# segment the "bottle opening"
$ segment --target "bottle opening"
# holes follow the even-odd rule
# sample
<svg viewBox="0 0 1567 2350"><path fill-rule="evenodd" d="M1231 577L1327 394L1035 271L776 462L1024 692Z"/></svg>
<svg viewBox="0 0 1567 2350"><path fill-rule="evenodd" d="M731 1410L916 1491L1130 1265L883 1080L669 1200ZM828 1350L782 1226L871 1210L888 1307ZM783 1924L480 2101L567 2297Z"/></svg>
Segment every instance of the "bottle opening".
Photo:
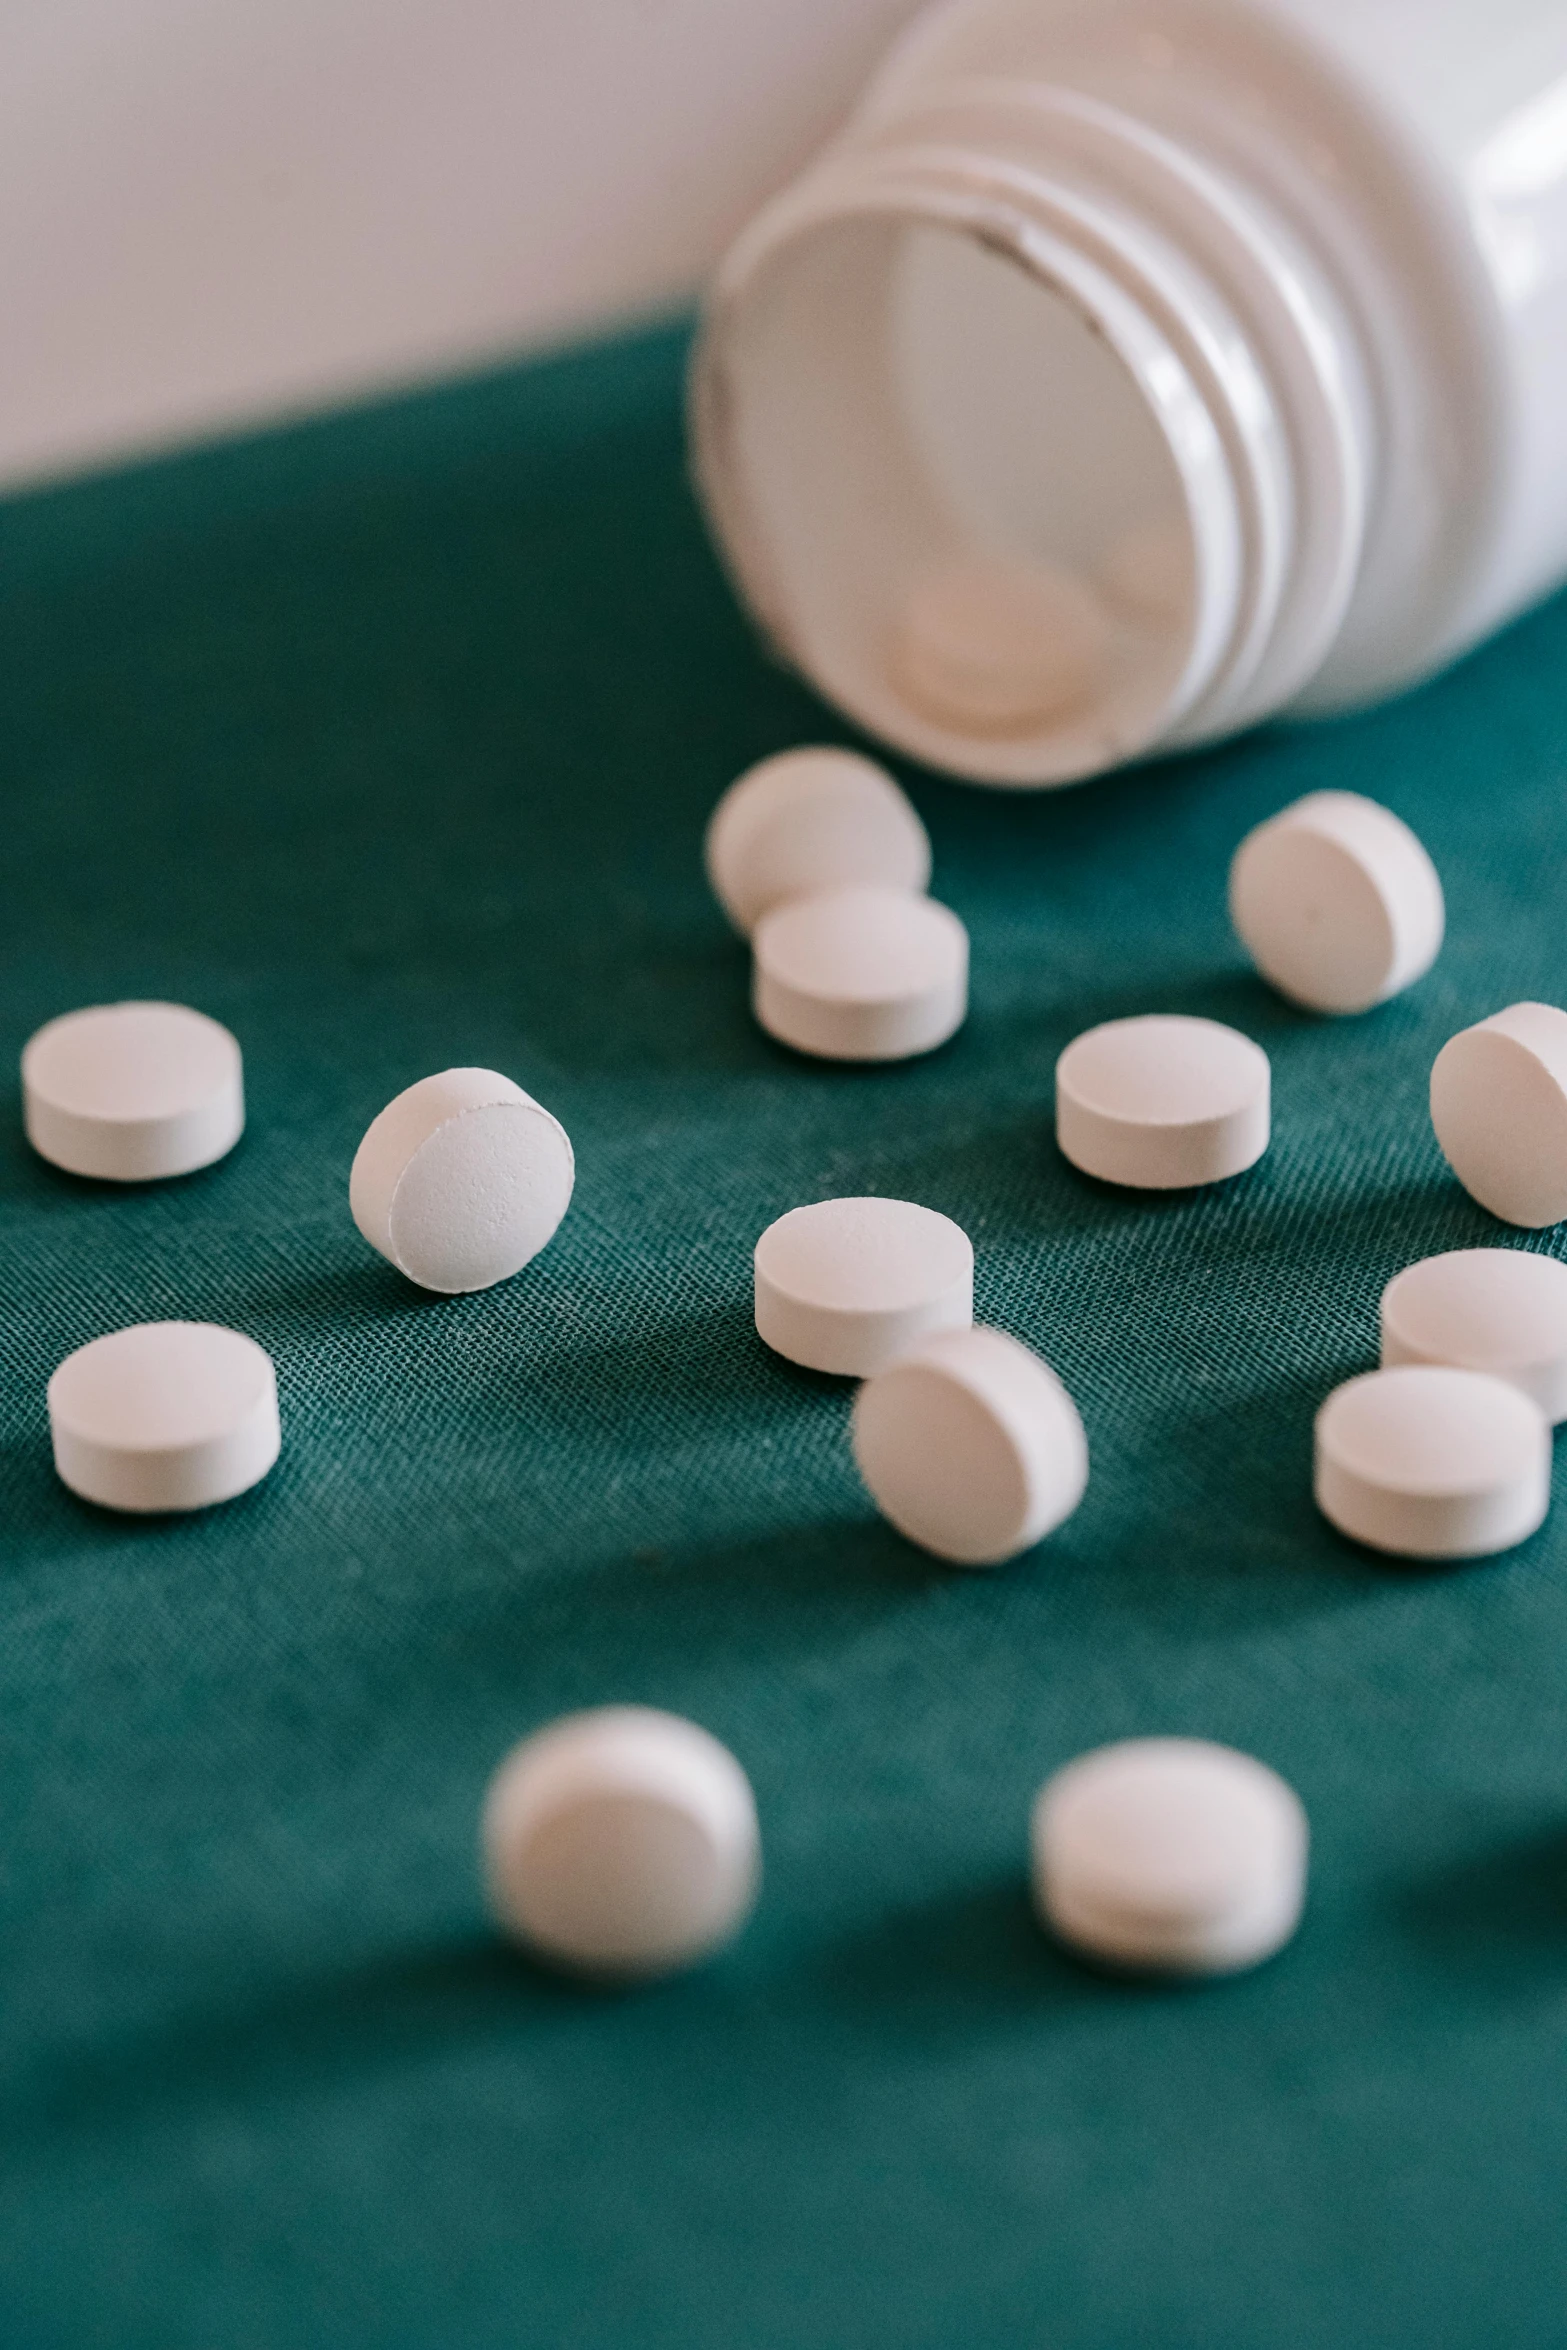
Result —
<svg viewBox="0 0 1567 2350"><path fill-rule="evenodd" d="M718 370L716 446L705 449L707 484L744 587L798 666L859 722L929 763L997 784L1053 784L1096 773L1149 747L1193 701L1227 635L1237 580L1237 526L1217 439L1181 363L1113 287L1087 285L1074 255L1058 271L973 227L871 210L834 216L756 256L723 306L703 365Z"/></svg>

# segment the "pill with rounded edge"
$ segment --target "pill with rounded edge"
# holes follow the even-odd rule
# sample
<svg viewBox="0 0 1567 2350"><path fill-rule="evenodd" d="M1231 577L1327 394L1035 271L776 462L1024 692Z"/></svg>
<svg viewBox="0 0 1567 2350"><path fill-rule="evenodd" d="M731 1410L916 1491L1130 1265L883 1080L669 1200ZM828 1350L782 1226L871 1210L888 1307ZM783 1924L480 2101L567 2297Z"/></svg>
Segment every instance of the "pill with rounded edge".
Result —
<svg viewBox="0 0 1567 2350"><path fill-rule="evenodd" d="M574 1187L574 1155L560 1122L514 1082L492 1070L456 1068L425 1078L395 1097L370 1125L359 1147L350 1174L350 1207L355 1222L367 1242L419 1286L448 1295L481 1290L514 1275L544 1247L561 1223Z"/></svg>
<svg viewBox="0 0 1567 2350"><path fill-rule="evenodd" d="M1384 1368L1409 1363L1435 1364L1486 1372L1509 1381L1530 1396L1552 1423L1567 1419L1567 1263L1521 1248L1478 1248L1445 1252L1410 1265L1387 1284L1380 1303L1381 1355Z"/></svg>
<svg viewBox="0 0 1567 2350"><path fill-rule="evenodd" d="M1411 829L1389 810L1359 794L1330 790L1311 793L1250 832L1235 853L1229 876L1230 910L1235 929L1263 976L1287 997L1312 1009L1339 1014L1363 1011L1405 990L1431 967L1442 943L1446 915L1440 880L1425 848Z"/></svg>
<svg viewBox="0 0 1567 2350"><path fill-rule="evenodd" d="M1252 1167L1268 1145L1270 1125L1270 1068L1265 1052L1240 1032L1209 1019L1176 1015L1149 1015L1109 1021L1080 1035L1062 1052L1056 1067L1056 1133L1062 1154L1084 1173L1132 1188L1183 1188L1222 1180Z"/></svg>
<svg viewBox="0 0 1567 2350"><path fill-rule="evenodd" d="M764 1342L791 1361L813 1370L865 1378L933 1331L965 1327L972 1322L974 1252L966 1233L950 1218L916 1203L871 1196L828 1200L796 1208L770 1224L757 1242L754 1257L755 1324Z"/></svg>
<svg viewBox="0 0 1567 2350"><path fill-rule="evenodd" d="M1248 1968L1273 1955L1295 1932L1305 1893L1308 1830L1301 1801L1280 1776L1255 1758L1223 1745L1191 1738L1138 1738L1096 1749L1072 1761L1045 1783L1035 1803L1031 1824L1034 1899L1042 1923L1084 1955L1118 1968L1192 1975L1225 1974Z"/></svg>
<svg viewBox="0 0 1567 2350"><path fill-rule="evenodd" d="M1336 1529L1371 1548L1408 1558L1466 1558L1492 1555L1521 1543L1541 1525L1549 1504L1551 1469L1550 1427L1536 1402L1507 1381L1483 1372L1442 1366L1401 1365L1353 1377L1331 1392L1316 1417L1314 1489L1318 1506Z"/></svg>
<svg viewBox="0 0 1567 2350"><path fill-rule="evenodd" d="M975 1327L926 1338L866 1381L854 1403L852 1448L862 1479L881 1513L912 1542L953 1563L974 1567L1000 1564L1028 1549L1061 1524L1078 1507L1089 1477L1087 1444L1078 1410L1057 1375L1025 1345L997 1329Z"/></svg>
<svg viewBox="0 0 1567 2350"><path fill-rule="evenodd" d="M25 1132L38 1154L71 1173L116 1182L141 1182L191 1173L223 1157L239 1141L245 1119L241 1053L233 1035L218 1022L183 1005L154 1001L124 1001L64 1014L37 1030L24 1049L21 1067Z"/></svg>
<svg viewBox="0 0 1567 2350"><path fill-rule="evenodd" d="M108 1508L135 1513L194 1510L232 1499L258 1482L277 1460L281 1437L272 1359L250 1337L215 1324L169 1321L132 1325L95 1339L64 1358L49 1381L47 1399L55 1466L63 1482L80 1496Z"/></svg>
<svg viewBox="0 0 1567 2350"><path fill-rule="evenodd" d="M890 1061L919 1055L944 1043L962 1023L967 1009L968 936L959 918L934 900L878 885L863 885L789 901L764 915L754 935L753 1008L761 1026L780 1041L812 1056L852 1061Z"/></svg>
<svg viewBox="0 0 1567 2350"><path fill-rule="evenodd" d="M1437 1141L1459 1181L1479 1204L1501 1219L1524 1228L1542 1228L1567 1218L1567 1011L1541 1003L1522 1001L1456 1034L1438 1053L1430 1080L1430 1110Z"/></svg>
<svg viewBox="0 0 1567 2350"><path fill-rule="evenodd" d="M789 750L764 760L746 771L722 796L708 825L704 858L710 883L735 928L748 936L772 906L826 889L875 883L915 895L925 891L931 876L931 850L926 830L905 794L884 768L860 754L828 745Z"/></svg>
<svg viewBox="0 0 1567 2350"><path fill-rule="evenodd" d="M697 1724L656 1709L622 1704L567 1715L525 1740L506 1757L493 1777L483 1811L482 1844L490 1903L500 1923L540 1956L564 1968L609 1977L655 1976L692 1965L732 1939L753 1906L761 1863L755 1804L747 1777L729 1750Z"/></svg>

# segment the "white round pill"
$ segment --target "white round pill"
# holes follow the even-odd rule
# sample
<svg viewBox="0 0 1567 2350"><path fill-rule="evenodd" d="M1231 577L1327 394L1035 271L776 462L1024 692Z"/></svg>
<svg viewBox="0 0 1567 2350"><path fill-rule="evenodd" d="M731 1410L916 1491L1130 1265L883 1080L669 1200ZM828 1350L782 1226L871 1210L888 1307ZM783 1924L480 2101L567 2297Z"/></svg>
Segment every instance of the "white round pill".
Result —
<svg viewBox="0 0 1567 2350"><path fill-rule="evenodd" d="M1275 1953L1295 1932L1304 1899L1308 1835L1305 1813L1295 1792L1269 1767L1232 1748L1192 1738L1145 1738L1112 1744L1079 1757L1048 1780L1035 1802L1031 1826L1033 1893L1042 1923L1073 1948L1113 1966L1183 1974L1223 1974L1251 1967Z"/></svg>
<svg viewBox="0 0 1567 2350"><path fill-rule="evenodd" d="M909 800L886 770L859 754L832 747L805 747L769 757L743 774L721 798L706 830L705 860L709 881L734 927L747 936L772 906L832 888L871 882L917 895L927 888L931 873L930 839Z"/></svg>
<svg viewBox="0 0 1567 2350"><path fill-rule="evenodd" d="M1567 1420L1567 1263L1527 1250L1483 1248L1448 1252L1413 1264L1388 1282L1380 1302L1381 1357L1384 1367L1424 1363L1481 1371L1506 1380L1532 1398L1550 1422Z"/></svg>
<svg viewBox="0 0 1567 2350"><path fill-rule="evenodd" d="M558 1121L514 1082L492 1071L460 1067L423 1079L400 1094L373 1120L359 1147L350 1174L350 1207L356 1225L369 1244L421 1287L448 1295L485 1289L515 1274L541 1250L557 1230L571 1198L575 1173L571 1143Z"/></svg>
<svg viewBox="0 0 1567 2350"><path fill-rule="evenodd" d="M1430 1110L1437 1141L1459 1181L1477 1202L1502 1220L1527 1228L1543 1228L1567 1218L1567 1011L1542 1003L1522 1002L1454 1035L1437 1055L1430 1082Z"/></svg>
<svg viewBox="0 0 1567 2350"><path fill-rule="evenodd" d="M916 579L901 609L891 662L900 691L937 723L977 731L1009 731L1046 721L1086 699L1099 683L1109 641L1108 622L1100 601L1086 582L1065 568L998 559L961 561L927 571Z"/></svg>
<svg viewBox="0 0 1567 2350"><path fill-rule="evenodd" d="M1111 1021L1082 1034L1062 1052L1056 1067L1056 1132L1060 1150L1079 1170L1103 1180L1135 1188L1178 1188L1215 1182L1246 1170L1264 1153L1270 1132L1270 1071L1266 1053L1241 1033L1208 1019L1173 1015L1150 1015Z"/></svg>
<svg viewBox="0 0 1567 2350"><path fill-rule="evenodd" d="M244 1334L213 1324L172 1321L132 1325L92 1341L64 1358L49 1381L47 1399L55 1466L63 1482L83 1498L113 1509L138 1513L195 1510L231 1499L260 1481L279 1456L280 1434L274 1369L267 1352Z"/></svg>
<svg viewBox="0 0 1567 2350"><path fill-rule="evenodd" d="M759 1875L759 1835L752 1791L740 1764L718 1740L686 1719L642 1706L611 1706L568 1715L522 1742L498 1767L484 1807L482 1838L489 1899L499 1922L549 1961L566 1968L607 1976L651 1976L689 1966L732 1939L753 1906Z"/></svg>
<svg viewBox="0 0 1567 2350"><path fill-rule="evenodd" d="M1078 1410L1056 1374L1027 1347L996 1329L971 1328L930 1337L866 1381L855 1402L852 1424L853 1451L861 1476L880 1512L910 1541L952 1563L975 1567L999 1564L1031 1547L1063 1522L1080 1503L1089 1476L1087 1444Z"/></svg>
<svg viewBox="0 0 1567 2350"><path fill-rule="evenodd" d="M1335 1389L1318 1412L1315 1425L1315 1496L1321 1511L1338 1530L1359 1542L1396 1556L1419 1558L1477 1558L1512 1548L1538 1529L1548 1509L1551 1471L1550 1427L1538 1405L1508 1381L1475 1370L1404 1364L1352 1378Z"/></svg>
<svg viewBox="0 0 1567 2350"><path fill-rule="evenodd" d="M910 1057L938 1047L960 1027L967 1009L968 936L960 919L934 900L867 884L789 901L764 916L754 936L753 1007L760 1025L778 1040L813 1056L854 1061L885 1061Z"/></svg>
<svg viewBox="0 0 1567 2350"><path fill-rule="evenodd" d="M864 1378L879 1370L929 1333L967 1327L972 1321L974 1251L966 1234L952 1219L924 1206L879 1196L830 1200L793 1209L768 1227L757 1242L754 1256L755 1324L763 1342L788 1359L812 1370Z"/></svg>
<svg viewBox="0 0 1567 2350"><path fill-rule="evenodd" d="M1292 1001L1336 1015L1362 1011L1399 993L1430 969L1443 940L1445 917L1442 887L1429 855L1413 831L1388 809L1358 794L1333 790L1311 793L1256 828L1241 842L1230 867L1229 898L1233 925L1262 975Z"/></svg>
<svg viewBox="0 0 1567 2350"><path fill-rule="evenodd" d="M128 1001L67 1013L37 1030L24 1049L21 1066L25 1132L38 1154L71 1173L118 1182L146 1181L190 1173L224 1156L241 1137L245 1115L240 1047L226 1027L198 1012L174 1003Z"/></svg>

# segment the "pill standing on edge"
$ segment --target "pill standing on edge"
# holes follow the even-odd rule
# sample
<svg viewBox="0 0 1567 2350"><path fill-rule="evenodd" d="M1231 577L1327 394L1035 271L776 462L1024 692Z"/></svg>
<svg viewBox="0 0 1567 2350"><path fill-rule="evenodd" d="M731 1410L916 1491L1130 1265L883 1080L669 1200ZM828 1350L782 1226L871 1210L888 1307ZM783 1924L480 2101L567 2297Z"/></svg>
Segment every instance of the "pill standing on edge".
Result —
<svg viewBox="0 0 1567 2350"><path fill-rule="evenodd" d="M750 768L722 796L707 827L703 855L710 884L734 927L746 936L773 905L831 888L871 882L917 895L927 888L931 873L931 843L915 810L890 773L866 757L837 747L820 746L785 751Z"/></svg>
<svg viewBox="0 0 1567 2350"><path fill-rule="evenodd" d="M419 1286L448 1295L482 1290L515 1274L543 1248L559 1226L573 1193L574 1159L570 1140L557 1120L513 1081L490 1070L458 1067L421 1080L401 1093L373 1120L360 1145L350 1173L350 1206L354 1221L367 1242Z"/></svg>
<svg viewBox="0 0 1567 2350"><path fill-rule="evenodd" d="M62 1360L49 1381L47 1400L55 1465L62 1482L85 1499L116 1510L139 1513L194 1510L232 1499L258 1482L278 1459L280 1436L275 1377L270 1356L248 1336L214 1324L171 1321L132 1325L91 1341Z"/></svg>
<svg viewBox="0 0 1567 2350"><path fill-rule="evenodd" d="M1440 880L1424 846L1410 828L1387 808L1358 794L1330 790L1311 793L1249 832L1235 853L1229 874L1229 904L1234 927L1261 974L1285 996L1309 1008L1338 1015L1364 1011L1404 990L1430 968L1442 944L1446 914Z"/></svg>
<svg viewBox="0 0 1567 2350"><path fill-rule="evenodd" d="M503 1761L490 1783L481 1829L489 1901L499 1922L540 1956L562 1967L609 1977L653 1976L692 1965L734 1937L754 1904L760 1865L758 1825L751 1787L737 1760L717 1739L691 1721L651 1708L625 1704L569 1714L523 1741Z"/></svg>
<svg viewBox="0 0 1567 2350"><path fill-rule="evenodd" d="M220 1023L183 1005L128 1000L67 1013L38 1029L23 1050L21 1067L25 1132L39 1155L71 1173L116 1182L141 1182L191 1173L223 1157L241 1137L245 1119L241 1052L235 1037Z"/></svg>
<svg viewBox="0 0 1567 2350"><path fill-rule="evenodd" d="M1268 1145L1270 1126L1270 1071L1266 1053L1242 1033L1208 1019L1176 1015L1148 1015L1107 1022L1080 1035L1062 1053L1056 1066L1056 1134L1063 1156L1088 1175L1132 1188L1181 1188L1223 1180L1252 1166Z"/></svg>
<svg viewBox="0 0 1567 2350"><path fill-rule="evenodd" d="M1386 1284L1380 1306L1381 1356L1384 1367L1424 1363L1481 1371L1505 1379L1531 1398L1551 1422L1567 1420L1567 1263L1523 1248L1478 1248L1442 1253L1409 1266Z"/></svg>
<svg viewBox="0 0 1567 2350"><path fill-rule="evenodd" d="M755 1324L763 1342L788 1359L812 1370L865 1378L932 1332L967 1327L972 1321L974 1253L967 1235L951 1218L916 1203L879 1197L852 1197L798 1206L765 1229L754 1252Z"/></svg>
<svg viewBox="0 0 1567 2350"><path fill-rule="evenodd" d="M852 1423L853 1452L861 1477L881 1513L910 1541L952 1563L973 1567L997 1565L1027 1550L1062 1523L1080 1503L1088 1478L1088 1450L1080 1415L1058 1376L1028 1348L999 1330L977 1327L929 1337L866 1381L855 1401Z"/></svg>
<svg viewBox="0 0 1567 2350"><path fill-rule="evenodd" d="M1314 1488L1317 1505L1338 1531L1381 1552L1408 1558L1478 1558L1513 1548L1538 1529L1549 1505L1551 1466L1550 1426L1537 1404L1508 1381L1483 1372L1442 1366L1402 1365L1354 1377L1331 1392L1316 1416Z"/></svg>
<svg viewBox="0 0 1567 2350"><path fill-rule="evenodd" d="M1543 1003L1520 1002L1453 1036L1436 1057L1430 1081L1430 1110L1437 1141L1459 1181L1477 1202L1502 1220L1527 1228L1542 1228L1567 1218L1567 1011Z"/></svg>
<svg viewBox="0 0 1567 2350"><path fill-rule="evenodd" d="M1032 1878L1036 1910L1048 1929L1080 1953L1121 1969L1196 1975L1226 1974L1252 1967L1275 1953L1296 1931L1304 1899L1308 1842L1306 1815L1297 1795L1279 1775L1255 1758L1220 1744L1190 1738L1141 1738L1099 1748L1072 1761L1048 1780L1037 1797L1031 1821Z"/></svg>
<svg viewBox="0 0 1567 2350"><path fill-rule="evenodd" d="M789 901L764 916L754 936L753 1007L760 1026L780 1041L815 1057L855 1061L887 1061L911 1057L937 1048L961 1026L967 1009L968 936L958 917L932 899L868 884Z"/></svg>
<svg viewBox="0 0 1567 2350"><path fill-rule="evenodd" d="M892 645L892 667L898 687L908 700L938 724L981 732L1007 732L1051 720L1087 698L1099 683L1111 636L1103 606L1087 581L1059 566L994 558L959 560L918 575L902 607Z"/></svg>

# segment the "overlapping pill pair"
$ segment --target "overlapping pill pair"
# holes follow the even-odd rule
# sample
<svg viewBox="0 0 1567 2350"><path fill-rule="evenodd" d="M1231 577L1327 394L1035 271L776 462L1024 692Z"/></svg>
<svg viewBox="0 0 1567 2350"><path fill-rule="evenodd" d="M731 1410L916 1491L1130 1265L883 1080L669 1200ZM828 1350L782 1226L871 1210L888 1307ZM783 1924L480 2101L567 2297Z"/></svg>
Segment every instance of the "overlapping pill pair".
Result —
<svg viewBox="0 0 1567 2350"><path fill-rule="evenodd" d="M480 1834L490 1908L503 1928L547 1964L604 1982L666 1975L703 1961L735 1938L755 1906L762 1875L757 1806L748 1777L732 1753L700 1725L649 1707L616 1705L568 1715L528 1737L504 1759L489 1785ZM1029 1871L1040 1922L1075 1953L1113 1969L1167 1976L1232 1974L1272 1956L1295 1932L1305 1896L1308 1838L1305 1813L1294 1791L1269 1767L1236 1750L1195 1738L1127 1740L1080 1756L1046 1780L1032 1808Z"/></svg>

